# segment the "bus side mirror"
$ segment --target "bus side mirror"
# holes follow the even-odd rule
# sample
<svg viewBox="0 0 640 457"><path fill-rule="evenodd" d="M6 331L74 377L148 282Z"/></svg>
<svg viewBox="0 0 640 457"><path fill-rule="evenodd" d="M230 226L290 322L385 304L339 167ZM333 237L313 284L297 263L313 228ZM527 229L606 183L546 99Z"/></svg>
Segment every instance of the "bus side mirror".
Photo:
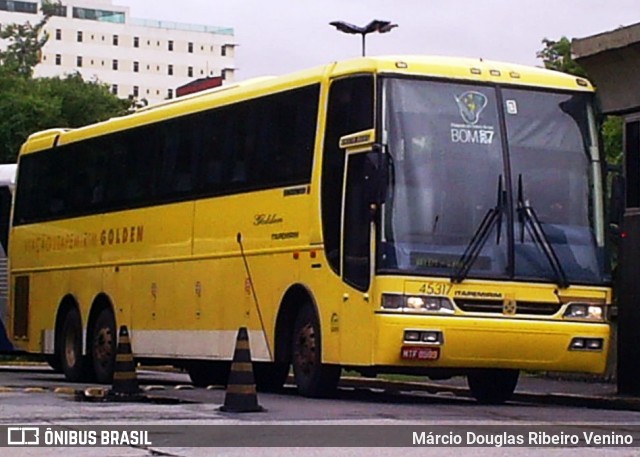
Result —
<svg viewBox="0 0 640 457"><path fill-rule="evenodd" d="M369 182L366 193L366 200L372 209L376 209L386 201L388 188L390 163L388 154L383 151L383 147L379 145L374 145L373 151L367 153L366 168L365 172Z"/></svg>
<svg viewBox="0 0 640 457"><path fill-rule="evenodd" d="M363 165L364 178L366 181L363 198L370 208L373 216L381 204L385 202L389 177L390 158L382 145L375 143L375 130L371 129L346 135L340 138L339 142L340 148L344 150L347 156L352 156L361 154L365 154L365 159Z"/></svg>

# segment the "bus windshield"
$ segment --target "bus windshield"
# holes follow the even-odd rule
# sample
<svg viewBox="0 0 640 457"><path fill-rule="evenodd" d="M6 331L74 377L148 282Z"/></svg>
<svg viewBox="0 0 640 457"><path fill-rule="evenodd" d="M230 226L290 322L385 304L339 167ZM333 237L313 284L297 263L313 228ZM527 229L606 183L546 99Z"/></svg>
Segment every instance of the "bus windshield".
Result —
<svg viewBox="0 0 640 457"><path fill-rule="evenodd" d="M591 93L573 93L413 79L388 78L383 81L382 125L383 141L388 147L392 167L387 199L382 214L377 266L380 271L451 277L454 281L469 278L554 282L564 287L570 284L602 284L609 281L608 261L605 253L602 178Z"/></svg>

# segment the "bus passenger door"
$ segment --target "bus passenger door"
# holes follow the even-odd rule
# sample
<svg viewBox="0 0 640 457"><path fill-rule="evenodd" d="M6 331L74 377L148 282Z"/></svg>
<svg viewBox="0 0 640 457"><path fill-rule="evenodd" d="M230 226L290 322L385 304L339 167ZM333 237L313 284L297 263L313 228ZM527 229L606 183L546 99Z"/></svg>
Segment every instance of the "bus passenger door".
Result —
<svg viewBox="0 0 640 457"><path fill-rule="evenodd" d="M342 313L345 333L342 334L352 343L342 345L343 363L365 364L370 362L373 335L371 330L373 321L369 290L371 282L371 243L372 221L370 204L372 163L370 155L365 153L352 153L347 155L347 163L345 176L342 238L343 306Z"/></svg>

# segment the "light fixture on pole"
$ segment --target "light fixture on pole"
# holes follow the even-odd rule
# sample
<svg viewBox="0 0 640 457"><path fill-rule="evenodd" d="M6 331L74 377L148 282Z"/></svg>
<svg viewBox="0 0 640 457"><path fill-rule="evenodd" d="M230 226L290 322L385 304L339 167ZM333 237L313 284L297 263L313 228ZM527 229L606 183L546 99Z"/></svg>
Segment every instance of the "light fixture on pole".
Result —
<svg viewBox="0 0 640 457"><path fill-rule="evenodd" d="M360 34L362 37L362 56L366 56L365 38L367 34L375 32L382 33L390 32L394 28L398 26L397 24L392 24L390 21L374 20L367 25L363 27L356 26L352 24L341 21L334 21L329 23L339 31L350 34Z"/></svg>

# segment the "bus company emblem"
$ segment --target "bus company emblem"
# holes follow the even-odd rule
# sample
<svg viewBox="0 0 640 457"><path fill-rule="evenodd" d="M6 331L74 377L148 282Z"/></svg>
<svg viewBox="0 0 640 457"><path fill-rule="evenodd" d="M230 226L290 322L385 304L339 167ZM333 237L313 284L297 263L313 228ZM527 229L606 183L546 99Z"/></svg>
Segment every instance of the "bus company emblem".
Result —
<svg viewBox="0 0 640 457"><path fill-rule="evenodd" d="M280 224L284 222L284 219L276 214L259 214L254 216L254 225L257 226L269 225Z"/></svg>
<svg viewBox="0 0 640 457"><path fill-rule="evenodd" d="M466 91L458 97L456 95L455 99L459 108L460 115L467 124L474 125L478 123L480 115L488 103L487 97L482 93L474 91Z"/></svg>
<svg viewBox="0 0 640 457"><path fill-rule="evenodd" d="M517 310L517 304L515 300L505 300L503 304L503 314L508 316L512 316L516 314Z"/></svg>

